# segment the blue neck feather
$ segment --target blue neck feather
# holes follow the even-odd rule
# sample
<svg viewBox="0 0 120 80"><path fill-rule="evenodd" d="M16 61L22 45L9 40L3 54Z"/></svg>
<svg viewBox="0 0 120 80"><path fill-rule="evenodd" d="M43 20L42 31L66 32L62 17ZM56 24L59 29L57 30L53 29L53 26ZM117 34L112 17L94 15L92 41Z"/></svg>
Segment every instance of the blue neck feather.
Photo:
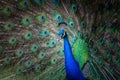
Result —
<svg viewBox="0 0 120 80"><path fill-rule="evenodd" d="M81 71L80 70L79 65L75 59L72 53L72 50L67 36L66 38L65 36L64 41L64 47L65 61L65 66L66 70L67 80L85 80L85 79Z"/></svg>

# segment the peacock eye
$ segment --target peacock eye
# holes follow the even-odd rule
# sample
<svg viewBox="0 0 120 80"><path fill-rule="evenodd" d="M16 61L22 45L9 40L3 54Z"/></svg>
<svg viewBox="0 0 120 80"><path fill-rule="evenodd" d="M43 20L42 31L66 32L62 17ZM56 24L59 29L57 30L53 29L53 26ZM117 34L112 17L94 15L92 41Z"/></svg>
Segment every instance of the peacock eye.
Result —
<svg viewBox="0 0 120 80"><path fill-rule="evenodd" d="M95 48L94 51L97 51L97 48Z"/></svg>
<svg viewBox="0 0 120 80"><path fill-rule="evenodd" d="M21 54L22 52L23 51L18 52Z"/></svg>
<svg viewBox="0 0 120 80"><path fill-rule="evenodd" d="M11 27L11 24L8 24L8 27Z"/></svg>
<svg viewBox="0 0 120 80"><path fill-rule="evenodd" d="M40 72L41 68L39 64L35 65L35 72Z"/></svg>
<svg viewBox="0 0 120 80"><path fill-rule="evenodd" d="M56 64L58 60L59 59L55 57L51 59L51 64Z"/></svg>
<svg viewBox="0 0 120 80"><path fill-rule="evenodd" d="M23 51L18 52L21 54L22 52Z"/></svg>
<svg viewBox="0 0 120 80"><path fill-rule="evenodd" d="M64 50L61 48L58 52L59 55L63 55L64 54Z"/></svg>
<svg viewBox="0 0 120 80"><path fill-rule="evenodd" d="M51 43L54 44L54 42Z"/></svg>
<svg viewBox="0 0 120 80"><path fill-rule="evenodd" d="M41 54L41 56L44 56L44 54Z"/></svg>
<svg viewBox="0 0 120 80"><path fill-rule="evenodd" d="M39 2L42 2L44 0L39 0Z"/></svg>
<svg viewBox="0 0 120 80"><path fill-rule="evenodd" d="M60 16L58 16L58 19L60 19Z"/></svg>
<svg viewBox="0 0 120 80"><path fill-rule="evenodd" d="M15 37L11 37L8 42L10 45L15 45L17 43L17 39Z"/></svg>
<svg viewBox="0 0 120 80"><path fill-rule="evenodd" d="M30 62L26 63L29 64L30 64Z"/></svg>
<svg viewBox="0 0 120 80"><path fill-rule="evenodd" d="M26 61L24 65L25 65L26 69L27 68L31 67L32 63L29 59L28 61Z"/></svg>
<svg viewBox="0 0 120 80"><path fill-rule="evenodd" d="M23 70L20 69L17 71L21 72Z"/></svg>
<svg viewBox="0 0 120 80"><path fill-rule="evenodd" d="M44 19L44 16L41 16L42 19Z"/></svg>
<svg viewBox="0 0 120 80"><path fill-rule="evenodd" d="M36 47L33 48L36 49Z"/></svg>
<svg viewBox="0 0 120 80"><path fill-rule="evenodd" d="M14 27L14 23L10 22L8 22L2 27L7 31L11 31Z"/></svg>
<svg viewBox="0 0 120 80"><path fill-rule="evenodd" d="M26 22L29 22L29 19L26 19Z"/></svg>
<svg viewBox="0 0 120 80"><path fill-rule="evenodd" d="M68 18L68 25L70 28L74 28L74 22L72 18Z"/></svg>
<svg viewBox="0 0 120 80"><path fill-rule="evenodd" d="M59 4L60 2L60 0L53 0L53 1L55 4Z"/></svg>
<svg viewBox="0 0 120 80"><path fill-rule="evenodd" d="M39 47L37 46L39 45L33 44L31 47L31 51L33 52L37 52Z"/></svg>
<svg viewBox="0 0 120 80"><path fill-rule="evenodd" d="M54 0L57 2L59 2L59 0Z"/></svg>
<svg viewBox="0 0 120 80"><path fill-rule="evenodd" d="M72 4L71 7L72 12L75 13L77 12L77 5L76 4Z"/></svg>
<svg viewBox="0 0 120 80"><path fill-rule="evenodd" d="M73 26L73 23L71 23L71 26Z"/></svg>
<svg viewBox="0 0 120 80"><path fill-rule="evenodd" d="M59 22L59 23L63 21L63 19L61 15L57 13L56 12L53 16L53 19L58 22Z"/></svg>
<svg viewBox="0 0 120 80"><path fill-rule="evenodd" d="M12 43L13 42L16 40L12 39Z"/></svg>
<svg viewBox="0 0 120 80"><path fill-rule="evenodd" d="M9 12L11 12L11 8L9 8L5 9Z"/></svg>
<svg viewBox="0 0 120 80"><path fill-rule="evenodd" d="M5 65L6 64L9 64L12 59L11 57L6 57L4 60Z"/></svg>
<svg viewBox="0 0 120 80"><path fill-rule="evenodd" d="M30 35L32 34L28 34L28 38Z"/></svg>
<svg viewBox="0 0 120 80"><path fill-rule="evenodd" d="M24 68L25 67L21 66L17 69L17 74L21 74L24 70Z"/></svg>
<svg viewBox="0 0 120 80"><path fill-rule="evenodd" d="M23 3L25 4L23 5L28 6L28 3L26 2Z"/></svg>
<svg viewBox="0 0 120 80"><path fill-rule="evenodd" d="M73 8L74 9L76 9L75 5Z"/></svg>
<svg viewBox="0 0 120 80"><path fill-rule="evenodd" d="M23 37L25 40L30 40L31 39L33 34L31 33L33 32L26 32Z"/></svg>
<svg viewBox="0 0 120 80"><path fill-rule="evenodd" d="M46 53L39 53L38 55L38 59L43 59L46 55Z"/></svg>
<svg viewBox="0 0 120 80"><path fill-rule="evenodd" d="M54 40L50 40L47 44L48 47L56 47L57 42Z"/></svg>
<svg viewBox="0 0 120 80"><path fill-rule="evenodd" d="M47 34L46 30L45 32L44 30L44 34Z"/></svg>
<svg viewBox="0 0 120 80"><path fill-rule="evenodd" d="M87 24L86 21L82 21L81 24L81 28L86 28Z"/></svg>

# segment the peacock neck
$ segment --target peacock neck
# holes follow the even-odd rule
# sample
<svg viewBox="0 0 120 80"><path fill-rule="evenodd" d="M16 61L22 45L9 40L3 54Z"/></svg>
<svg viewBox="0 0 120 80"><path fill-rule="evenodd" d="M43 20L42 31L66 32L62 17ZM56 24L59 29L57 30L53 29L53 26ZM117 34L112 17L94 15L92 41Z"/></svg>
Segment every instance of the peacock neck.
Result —
<svg viewBox="0 0 120 80"><path fill-rule="evenodd" d="M65 62L65 66L66 70L67 80L85 80L84 76L83 76L81 71L80 70L79 64L78 63L75 59L72 53L72 50L67 36L66 38L65 36L64 41L64 48Z"/></svg>
<svg viewBox="0 0 120 80"><path fill-rule="evenodd" d="M65 54L64 52L65 57L65 61L71 61L69 59L75 60L73 56L71 47L67 36L66 38L65 36L64 41L64 50Z"/></svg>

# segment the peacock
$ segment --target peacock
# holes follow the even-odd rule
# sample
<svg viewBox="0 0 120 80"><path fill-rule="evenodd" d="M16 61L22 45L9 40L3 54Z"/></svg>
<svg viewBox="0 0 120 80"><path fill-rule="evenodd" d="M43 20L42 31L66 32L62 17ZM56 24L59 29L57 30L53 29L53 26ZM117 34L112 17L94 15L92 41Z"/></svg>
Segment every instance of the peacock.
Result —
<svg viewBox="0 0 120 80"><path fill-rule="evenodd" d="M64 40L64 50L65 60L65 64L66 68L65 66L66 71L66 75L68 80L85 80L85 79L82 74L79 68L79 64L78 63L75 59L73 55L71 47L69 42L67 33L63 30L60 30L58 34L60 37L61 38L65 39Z"/></svg>
<svg viewBox="0 0 120 80"><path fill-rule="evenodd" d="M120 11L119 7L120 3L120 0L0 0L0 80L120 80L120 21Z"/></svg>

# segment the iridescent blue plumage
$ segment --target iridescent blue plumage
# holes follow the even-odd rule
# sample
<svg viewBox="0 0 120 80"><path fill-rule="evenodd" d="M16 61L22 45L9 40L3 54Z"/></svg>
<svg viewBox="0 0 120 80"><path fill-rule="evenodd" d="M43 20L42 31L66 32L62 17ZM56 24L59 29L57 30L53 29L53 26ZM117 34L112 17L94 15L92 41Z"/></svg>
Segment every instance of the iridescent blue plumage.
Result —
<svg viewBox="0 0 120 80"><path fill-rule="evenodd" d="M65 66L66 70L67 80L85 80L85 79L81 71L80 70L79 64L78 63L75 59L72 53L72 51L68 38L67 34L63 29L59 31L58 34L60 37L64 39L64 48L65 62Z"/></svg>

